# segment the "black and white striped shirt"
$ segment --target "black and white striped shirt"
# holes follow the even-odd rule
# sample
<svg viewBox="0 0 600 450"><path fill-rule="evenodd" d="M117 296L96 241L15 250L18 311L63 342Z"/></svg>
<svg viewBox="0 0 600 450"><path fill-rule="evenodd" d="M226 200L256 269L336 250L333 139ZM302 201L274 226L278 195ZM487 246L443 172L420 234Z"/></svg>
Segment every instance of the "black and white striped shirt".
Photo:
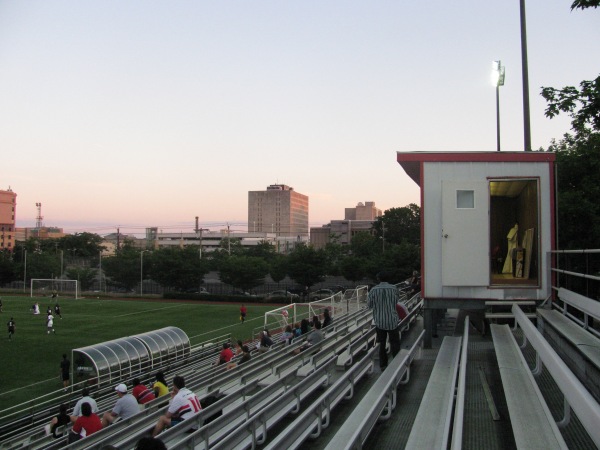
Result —
<svg viewBox="0 0 600 450"><path fill-rule="evenodd" d="M398 289L393 285L386 282L382 282L369 291L367 304L369 308L373 310L373 317L376 328L386 330L393 330L397 328L398 324L398 315L396 309L396 305L399 300L399 296Z"/></svg>

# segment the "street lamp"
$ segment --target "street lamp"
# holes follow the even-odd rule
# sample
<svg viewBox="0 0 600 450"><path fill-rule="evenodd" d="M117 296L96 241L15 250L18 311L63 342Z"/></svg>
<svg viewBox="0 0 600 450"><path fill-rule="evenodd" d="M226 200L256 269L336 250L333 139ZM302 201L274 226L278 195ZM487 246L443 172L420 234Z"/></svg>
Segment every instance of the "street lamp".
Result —
<svg viewBox="0 0 600 450"><path fill-rule="evenodd" d="M492 79L492 83L496 88L496 114L497 136L497 151L500 151L501 148L500 143L500 118L499 95L499 87L504 85L505 77L505 67L501 65L501 60L496 60L498 61L493 61Z"/></svg>
<svg viewBox="0 0 600 450"><path fill-rule="evenodd" d="M61 281L60 282L60 288L62 291L63 284L62 286L63 269L64 263L63 265L64 259L64 251L62 250L60 250L60 273L59 277Z"/></svg>
<svg viewBox="0 0 600 450"><path fill-rule="evenodd" d="M143 294L143 254L146 252L150 252L147 250L142 250L140 254L140 296L144 295Z"/></svg>
<svg viewBox="0 0 600 450"><path fill-rule="evenodd" d="M24 281L23 292L26 292L26 288L27 270L27 251L25 248L24 253Z"/></svg>
<svg viewBox="0 0 600 450"><path fill-rule="evenodd" d="M99 254L99 288L100 294L102 291L102 251L100 251Z"/></svg>

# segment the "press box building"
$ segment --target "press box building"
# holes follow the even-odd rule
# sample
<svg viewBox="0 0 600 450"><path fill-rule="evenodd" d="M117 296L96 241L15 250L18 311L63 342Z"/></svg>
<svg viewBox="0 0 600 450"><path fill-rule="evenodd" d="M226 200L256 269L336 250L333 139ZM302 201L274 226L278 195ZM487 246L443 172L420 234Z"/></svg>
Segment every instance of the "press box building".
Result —
<svg viewBox="0 0 600 450"><path fill-rule="evenodd" d="M432 330L433 310L450 308L471 309L484 309L487 300L544 300L551 295L550 263L547 253L555 248L555 216L554 153L539 152L397 152L397 161L405 171L420 187L421 205L421 267L422 281L421 294L426 312L426 328Z"/></svg>

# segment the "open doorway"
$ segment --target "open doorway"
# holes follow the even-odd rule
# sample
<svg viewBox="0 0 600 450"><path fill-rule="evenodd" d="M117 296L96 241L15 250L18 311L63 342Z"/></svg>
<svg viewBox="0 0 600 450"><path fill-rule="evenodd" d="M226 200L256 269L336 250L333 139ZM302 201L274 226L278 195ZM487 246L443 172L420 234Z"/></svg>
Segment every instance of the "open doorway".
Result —
<svg viewBox="0 0 600 450"><path fill-rule="evenodd" d="M537 286L539 282L539 213L539 180L535 178L517 179L489 179L490 210L490 285L500 285Z"/></svg>

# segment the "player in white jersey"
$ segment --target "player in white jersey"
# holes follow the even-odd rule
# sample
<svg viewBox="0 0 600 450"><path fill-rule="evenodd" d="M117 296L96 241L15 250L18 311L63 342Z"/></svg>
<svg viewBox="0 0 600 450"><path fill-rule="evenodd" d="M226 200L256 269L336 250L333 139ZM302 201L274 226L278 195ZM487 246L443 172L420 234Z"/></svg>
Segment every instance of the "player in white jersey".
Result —
<svg viewBox="0 0 600 450"><path fill-rule="evenodd" d="M47 316L47 334L50 334L50 332L55 333L55 331L53 327L54 316L50 313Z"/></svg>

